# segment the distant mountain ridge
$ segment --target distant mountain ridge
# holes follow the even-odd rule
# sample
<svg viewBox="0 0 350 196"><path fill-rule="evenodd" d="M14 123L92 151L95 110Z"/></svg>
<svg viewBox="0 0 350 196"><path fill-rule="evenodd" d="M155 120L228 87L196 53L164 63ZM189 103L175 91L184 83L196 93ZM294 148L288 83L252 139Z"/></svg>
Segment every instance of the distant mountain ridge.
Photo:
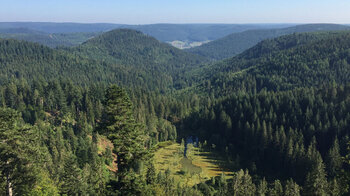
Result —
<svg viewBox="0 0 350 196"><path fill-rule="evenodd" d="M263 40L277 37L294 33L312 32L323 31L329 31L350 30L350 26L341 25L333 24L307 24L305 25L299 25L291 27L280 29L270 29L248 30L243 32L235 33L231 34L227 36L200 46L189 49L186 51L196 54L214 59L219 60L235 56L236 55L253 46Z"/></svg>
<svg viewBox="0 0 350 196"><path fill-rule="evenodd" d="M0 27L0 38L9 39L23 40L31 42L38 43L54 48L60 46L69 46L67 47L78 45L95 36L101 33L88 32L72 33L51 33L43 32L26 28L17 28L1 29Z"/></svg>
<svg viewBox="0 0 350 196"><path fill-rule="evenodd" d="M25 34L23 33L30 34L47 34L45 33L40 31L34 30L27 28L20 27L18 28L8 28L4 29L0 28L0 33L7 34L18 34L22 33Z"/></svg>
<svg viewBox="0 0 350 196"><path fill-rule="evenodd" d="M1 37L18 39L32 41L54 47L59 46L56 44L46 44L51 41L42 33L51 34L67 34L69 37L71 34L82 33L91 33L98 34L115 29L127 28L140 31L157 39L163 42L181 41L187 43L199 42L215 40L235 32L240 32L251 29L258 29L281 28L293 25L291 24L160 24L138 25L113 24L103 23L90 24L78 23L56 23L34 22L0 22L0 35ZM8 32L8 29L28 29L28 32L23 32L19 35L2 35L2 32ZM72 43L64 43L60 45L68 46L77 45L74 39ZM38 31L42 37L39 37ZM81 39L78 39L80 44ZM12 33L19 33L18 31ZM85 38L86 42L86 36L81 38Z"/></svg>

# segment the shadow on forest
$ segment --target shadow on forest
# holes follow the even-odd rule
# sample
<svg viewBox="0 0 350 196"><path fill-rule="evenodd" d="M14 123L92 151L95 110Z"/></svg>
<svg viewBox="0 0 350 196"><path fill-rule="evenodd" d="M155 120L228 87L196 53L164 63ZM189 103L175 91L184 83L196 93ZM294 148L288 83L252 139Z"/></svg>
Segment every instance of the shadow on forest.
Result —
<svg viewBox="0 0 350 196"><path fill-rule="evenodd" d="M234 174L230 173L235 169L229 164L229 162L222 159L225 158L221 156L213 153L214 152L200 152L195 154L198 156L200 156L203 161L206 162L210 163L214 165L217 165L217 167L210 166L208 167L207 168L213 171L222 172L231 172L227 175L231 176Z"/></svg>

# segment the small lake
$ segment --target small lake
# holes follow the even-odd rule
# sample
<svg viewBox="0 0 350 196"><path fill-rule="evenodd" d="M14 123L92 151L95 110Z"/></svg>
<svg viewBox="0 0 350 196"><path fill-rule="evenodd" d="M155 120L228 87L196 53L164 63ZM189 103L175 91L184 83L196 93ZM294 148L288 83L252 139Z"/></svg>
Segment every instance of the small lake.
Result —
<svg viewBox="0 0 350 196"><path fill-rule="evenodd" d="M187 154L188 144L193 144L194 147L198 147L198 137L188 136L190 137L187 137L185 141L184 152L184 157L187 158Z"/></svg>

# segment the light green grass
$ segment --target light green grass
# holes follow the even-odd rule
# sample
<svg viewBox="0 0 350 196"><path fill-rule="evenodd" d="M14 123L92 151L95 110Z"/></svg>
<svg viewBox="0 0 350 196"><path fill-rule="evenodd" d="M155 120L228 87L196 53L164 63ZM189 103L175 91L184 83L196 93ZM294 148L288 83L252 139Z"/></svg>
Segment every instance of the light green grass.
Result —
<svg viewBox="0 0 350 196"><path fill-rule="evenodd" d="M224 172L228 178L232 172L224 168L220 167L225 162L217 156L209 152L200 152L198 148L195 148L189 145L187 159L183 155L183 148L177 143L167 143L167 145L159 145L162 146L155 153L154 160L154 164L158 173L160 171L165 172L168 168L170 171L170 176L174 178L174 180L182 185L192 186L201 182L208 180L212 177L217 176Z"/></svg>

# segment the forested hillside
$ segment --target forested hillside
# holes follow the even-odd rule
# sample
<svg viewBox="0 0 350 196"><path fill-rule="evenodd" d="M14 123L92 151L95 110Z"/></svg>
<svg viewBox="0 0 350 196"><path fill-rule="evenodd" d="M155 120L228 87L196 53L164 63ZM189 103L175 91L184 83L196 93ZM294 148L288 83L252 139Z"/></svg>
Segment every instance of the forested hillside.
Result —
<svg viewBox="0 0 350 196"><path fill-rule="evenodd" d="M65 23L45 22L0 22L0 29L11 29L22 28L31 29L37 31L53 34L51 33L66 33L85 32L89 33L94 32L103 32L111 30L117 28L121 26L121 24L99 23L73 23L69 22Z"/></svg>
<svg viewBox="0 0 350 196"><path fill-rule="evenodd" d="M247 50L241 54L233 58L209 65L202 69L194 71L194 74L203 76L201 83L200 88L221 96L228 95L237 90L242 90L250 92L259 91L264 89L276 91L292 89L299 87L304 87L319 86L332 83L345 84L349 83L349 62L350 34L347 30L343 32L332 32L308 33L296 34L284 36L270 40L266 40Z"/></svg>
<svg viewBox="0 0 350 196"><path fill-rule="evenodd" d="M87 40L92 38L97 35L101 33L99 32L92 32L82 33L78 32L72 33L47 33L33 30L25 28L11 28L7 29L0 29L0 38L9 39L23 40L31 42L37 43L54 48L60 46L66 46L66 47L79 45Z"/></svg>
<svg viewBox="0 0 350 196"><path fill-rule="evenodd" d="M327 86L320 88L303 88L276 93L264 90L256 94L241 92L235 93L227 98L207 103L200 112L194 114L185 120L187 134L197 135L201 141L206 141L211 144L215 144L215 149L225 154L234 166L244 168L248 168L252 175L264 176L268 182L278 179L284 181L290 179L294 179L296 183L303 186L302 195L314 195L315 193L329 195L336 189L339 195L344 194L349 182L343 170L347 168L341 157L349 152L346 151L349 140L349 109L349 86Z"/></svg>
<svg viewBox="0 0 350 196"><path fill-rule="evenodd" d="M212 58L212 59L219 60L235 56L236 55L253 46L263 40L277 37L294 33L310 32L325 31L330 31L349 30L350 28L349 26L340 25L332 24L309 24L305 25L299 25L291 27L275 29L261 29L249 30L242 32L234 33L219 39L200 46L192 48L187 50L192 53Z"/></svg>
<svg viewBox="0 0 350 196"><path fill-rule="evenodd" d="M134 69L141 73L143 78L148 77L145 81L150 80L155 80L163 83L155 85L156 86L163 85L163 87L169 87L173 85L177 88L180 88L187 83L181 79L184 72L198 67L200 64L205 63L206 58L190 54L168 45L142 33L134 30L122 29L118 29L116 30L110 31L88 41L77 47L66 49L70 52L92 58L102 60L103 62L115 64L120 64L124 65L130 69Z"/></svg>
<svg viewBox="0 0 350 196"><path fill-rule="evenodd" d="M182 122L186 130L180 130L179 135L187 134L197 136L202 140L214 145L215 149L225 154L234 166L249 169L252 175L265 177L256 188L257 193L263 185L265 193L269 192L265 180L272 182L276 179L283 180L293 179L299 185L304 186L300 190L301 195L332 195L335 190L337 195L346 195L349 182L346 162L341 158L348 154L347 150L349 141L348 123L349 63L350 34L346 31L342 32L295 34L264 41L235 57L222 62L210 65L195 74L203 76L202 84L195 88L197 92L211 95L202 103L203 107ZM253 188L244 194L254 192Z"/></svg>
<svg viewBox="0 0 350 196"><path fill-rule="evenodd" d="M0 40L1 59L2 63L1 76L1 81L5 81L11 78L22 78L31 79L39 77L43 77L44 79L64 77L70 78L74 83L85 84L98 82L105 83L116 83L121 85L137 87L143 87L147 89L155 89L164 90L168 88L185 86L190 84L185 81L175 83L181 76L185 68L189 70L196 67L205 62L205 58L186 53L168 45L160 42L139 32L131 30L116 30L97 37L86 42L80 46L74 48L58 49L53 49L40 45L21 41L9 40Z"/></svg>
<svg viewBox="0 0 350 196"><path fill-rule="evenodd" d="M346 31L336 32L297 33L263 41L239 55L219 62L209 63L208 59L182 51L135 30L118 29L97 36L78 46L56 49L29 42L4 39L0 41L0 195L216 195L349 195L350 181L350 141L349 137L350 107L349 93L350 33ZM226 169L219 175L217 171L205 176L207 167Z"/></svg>

